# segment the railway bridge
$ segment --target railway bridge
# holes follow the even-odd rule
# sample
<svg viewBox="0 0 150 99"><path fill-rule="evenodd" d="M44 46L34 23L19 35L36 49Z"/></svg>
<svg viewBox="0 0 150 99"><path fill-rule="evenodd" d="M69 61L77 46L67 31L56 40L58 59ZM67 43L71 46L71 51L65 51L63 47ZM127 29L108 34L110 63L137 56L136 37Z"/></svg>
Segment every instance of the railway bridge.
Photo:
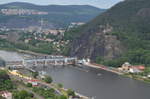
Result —
<svg viewBox="0 0 150 99"><path fill-rule="evenodd" d="M52 66L50 65L56 66L67 65L71 65L76 64L77 60L77 58L75 57L61 57L57 58L32 58L19 60L13 61L6 61L5 64L7 67L21 68L26 67L30 67L37 66L35 67L40 66Z"/></svg>

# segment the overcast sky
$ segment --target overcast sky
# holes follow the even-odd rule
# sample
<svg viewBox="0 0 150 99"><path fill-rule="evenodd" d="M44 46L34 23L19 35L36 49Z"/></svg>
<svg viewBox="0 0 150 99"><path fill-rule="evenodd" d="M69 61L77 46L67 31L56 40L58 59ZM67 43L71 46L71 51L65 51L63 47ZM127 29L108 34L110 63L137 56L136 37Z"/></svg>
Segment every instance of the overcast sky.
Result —
<svg viewBox="0 0 150 99"><path fill-rule="evenodd" d="M25 2L32 3L40 5L47 5L54 4L69 5L91 5L101 8L109 8L115 4L123 0L0 0L0 4L2 4L12 2Z"/></svg>

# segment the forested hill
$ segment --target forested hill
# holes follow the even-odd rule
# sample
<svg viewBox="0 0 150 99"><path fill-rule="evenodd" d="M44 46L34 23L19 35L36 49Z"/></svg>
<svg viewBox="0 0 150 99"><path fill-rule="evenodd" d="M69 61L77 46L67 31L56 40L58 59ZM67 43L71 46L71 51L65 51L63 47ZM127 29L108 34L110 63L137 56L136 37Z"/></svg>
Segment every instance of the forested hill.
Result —
<svg viewBox="0 0 150 99"><path fill-rule="evenodd" d="M137 64L137 63L149 65L150 63L150 10L150 0L126 0L117 4L108 10L104 13L97 17L95 19L84 26L66 33L66 38L69 39L74 39L72 42L71 46L70 55L74 56L83 57L89 57L98 63L101 63L113 66L116 66L121 64L126 61L128 61L132 63ZM111 61L106 61L109 60Z"/></svg>
<svg viewBox="0 0 150 99"><path fill-rule="evenodd" d="M27 14L21 15L6 15L1 12L0 13L0 26L17 27L26 27L30 25L39 25L38 23L41 19L42 18L45 22L46 25L50 27L63 27L67 25L72 22L87 22L99 15L101 13L105 11L105 9L100 9L92 6L86 5L50 5L44 6L36 5L28 3L18 2L14 2L12 3L4 4L0 5L0 10L3 9L19 9L28 10L32 10L40 12L41 15L25 15ZM42 15L41 12L47 13L49 14L46 14ZM25 11L19 11L21 12L25 12ZM27 12L25 13L30 13L28 12L26 11ZM14 10L13 14L15 12ZM12 24L15 23L17 24Z"/></svg>

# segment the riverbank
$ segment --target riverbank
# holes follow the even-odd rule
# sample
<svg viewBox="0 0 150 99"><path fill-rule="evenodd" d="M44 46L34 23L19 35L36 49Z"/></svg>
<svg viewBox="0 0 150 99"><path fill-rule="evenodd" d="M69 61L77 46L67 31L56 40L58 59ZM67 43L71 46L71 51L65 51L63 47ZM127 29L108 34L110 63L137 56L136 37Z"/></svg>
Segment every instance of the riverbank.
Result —
<svg viewBox="0 0 150 99"><path fill-rule="evenodd" d="M122 76L126 77L136 80L144 82L150 84L150 79L148 78L146 78L140 75L136 74L131 74L127 73L129 74L125 74Z"/></svg>
<svg viewBox="0 0 150 99"><path fill-rule="evenodd" d="M30 55L39 56L47 56L49 54L38 53L26 50L18 50L19 53L30 54Z"/></svg>
<svg viewBox="0 0 150 99"><path fill-rule="evenodd" d="M4 48L0 48L0 50L5 51L16 52L20 53L33 55L36 56L46 56L50 54L39 53L28 50L23 50L15 48L16 49Z"/></svg>
<svg viewBox="0 0 150 99"><path fill-rule="evenodd" d="M92 63L88 63L84 65L86 66L98 69L100 69L110 72L120 75L123 75L124 73L119 71L117 68L110 67L98 64Z"/></svg>
<svg viewBox="0 0 150 99"><path fill-rule="evenodd" d="M132 78L132 79L140 81L147 83L149 83L150 85L150 79L142 76L139 74L135 74L125 73L120 71L116 68L106 66L98 64L93 63L90 63L85 65L86 66L98 69L100 69L110 72L120 75L122 75L124 77Z"/></svg>

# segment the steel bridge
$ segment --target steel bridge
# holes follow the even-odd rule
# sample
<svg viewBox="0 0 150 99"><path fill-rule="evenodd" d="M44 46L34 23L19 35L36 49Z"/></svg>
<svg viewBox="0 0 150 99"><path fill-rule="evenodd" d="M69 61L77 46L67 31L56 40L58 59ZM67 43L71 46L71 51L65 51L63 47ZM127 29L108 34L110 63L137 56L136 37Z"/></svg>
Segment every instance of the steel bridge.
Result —
<svg viewBox="0 0 150 99"><path fill-rule="evenodd" d="M6 61L5 64L7 67L16 67L20 68L26 66L24 67L29 67L32 66L30 67L35 66L49 66L53 65L56 66L65 65L69 65L76 64L77 60L77 58L73 57L70 58L66 57L62 57L60 58L36 58L26 59L20 60L16 61L18 60L14 61Z"/></svg>

